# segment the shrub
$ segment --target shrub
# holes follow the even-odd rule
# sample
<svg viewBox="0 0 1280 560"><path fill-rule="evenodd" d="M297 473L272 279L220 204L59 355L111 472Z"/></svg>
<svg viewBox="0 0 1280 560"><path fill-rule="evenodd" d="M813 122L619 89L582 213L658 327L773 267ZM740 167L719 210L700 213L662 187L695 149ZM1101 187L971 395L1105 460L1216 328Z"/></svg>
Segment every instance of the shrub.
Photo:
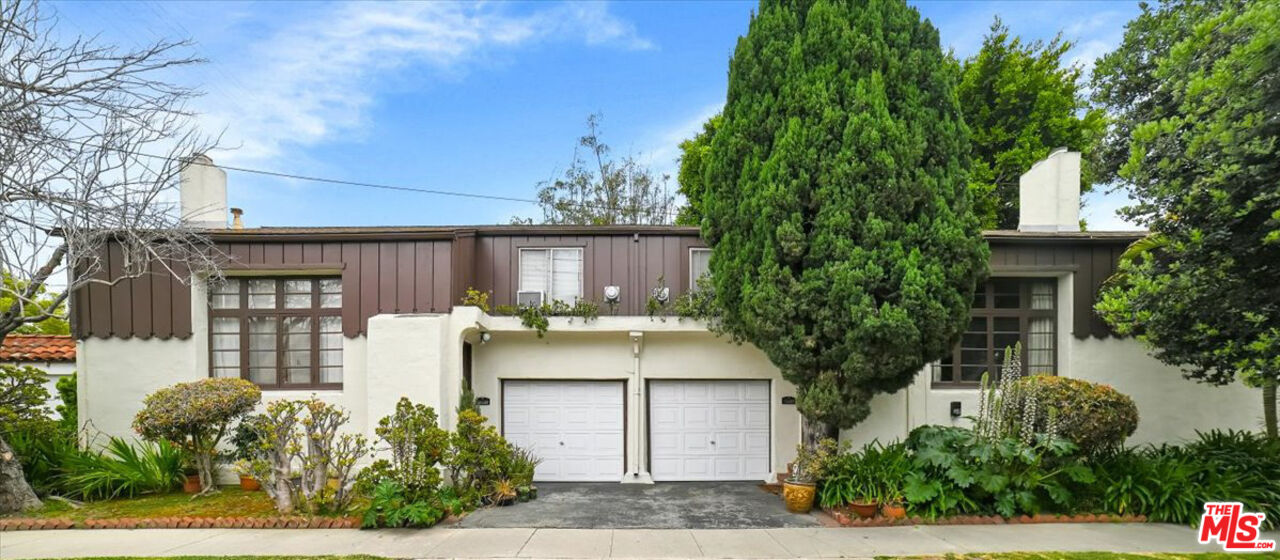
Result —
<svg viewBox="0 0 1280 560"><path fill-rule="evenodd" d="M362 471L360 476L362 487L373 490L373 496L377 496L377 488L387 481L395 481L399 496L411 503L430 502L435 506L439 506L437 494L441 483L441 475L437 466L442 461L449 446L449 433L438 427L437 413L430 407L412 403L408 398L402 398L397 402L395 413L381 419L375 432L387 446L391 459L380 459Z"/></svg>
<svg viewBox="0 0 1280 560"><path fill-rule="evenodd" d="M875 440L854 453L841 453L830 461L823 471L818 497L819 504L823 507L838 507L852 502L875 503L888 503L901 501L906 478L913 465L911 457L905 444L896 442L885 446Z"/></svg>
<svg viewBox="0 0 1280 560"><path fill-rule="evenodd" d="M1154 521L1193 524L1199 520L1203 503L1210 501L1240 501L1248 511L1260 511L1266 514L1264 525L1273 529L1280 518L1280 442L1253 433L1233 431L1213 431L1199 434L1197 440L1182 446L1167 445L1125 449L1096 458L1094 466L1099 478L1093 498L1096 507L1111 513L1144 515Z"/></svg>
<svg viewBox="0 0 1280 560"><path fill-rule="evenodd" d="M1037 404L1032 430L1037 433L1049 432L1051 411L1056 412L1056 433L1072 441L1082 454L1091 455L1118 448L1136 430L1139 419L1138 409L1132 399L1109 386L1081 380L1047 375L1037 375L1019 379L1016 383L1019 389L1015 394L1021 399L1033 399Z"/></svg>
<svg viewBox="0 0 1280 560"><path fill-rule="evenodd" d="M77 375L73 373L72 375L63 377L56 382L55 386L62 404L56 406L56 410L59 414L60 418L59 422L63 425L64 429L70 433L79 432L77 396Z"/></svg>
<svg viewBox="0 0 1280 560"><path fill-rule="evenodd" d="M392 528L407 527L423 528L433 526L447 514L438 501L415 500L408 498L406 489L394 480L384 480L377 484L372 493L370 505L362 518L362 526L366 528L388 527Z"/></svg>
<svg viewBox="0 0 1280 560"><path fill-rule="evenodd" d="M216 491L214 475L214 461L219 443L229 424L251 411L261 401L261 391L253 383L240 379L216 378L178 384L157 391L144 398L144 407L135 417L133 425L136 431L149 440L166 440L174 443L186 452L196 467L204 493Z"/></svg>
<svg viewBox="0 0 1280 560"><path fill-rule="evenodd" d="M45 405L51 396L45 387L48 377L44 370L29 366L16 366L8 364L0 364L0 437L21 430L29 424L38 424L47 420L48 411Z"/></svg>
<svg viewBox="0 0 1280 560"><path fill-rule="evenodd" d="M25 478L39 496L63 494L63 468L81 451L75 438L75 434L64 431L52 421L41 423L28 423L5 436L14 453L20 460Z"/></svg>
<svg viewBox="0 0 1280 560"><path fill-rule="evenodd" d="M506 479L513 462L514 448L499 435L494 427L484 424L487 420L483 415L471 410L464 410L460 412L456 431L450 435L450 448L443 461L459 498L465 504L478 503L481 499L492 495L498 482Z"/></svg>
<svg viewBox="0 0 1280 560"><path fill-rule="evenodd" d="M923 426L912 431L906 444L913 453L913 471L905 478L904 495L913 510L930 517L975 513L997 513L1008 518L1020 513L1035 514L1049 506L1069 511L1073 505L1071 485L1093 483L1093 472L1075 456L1075 446L1068 440L1037 434L1029 444L1016 437L989 438L963 428L934 426Z"/></svg>
<svg viewBox="0 0 1280 560"><path fill-rule="evenodd" d="M61 487L67 495L84 499L110 499L171 491L181 486L184 476L182 471L183 455L182 450L167 441L139 442L134 446L122 438L112 437L103 452L85 451L67 455L64 459Z"/></svg>
<svg viewBox="0 0 1280 560"><path fill-rule="evenodd" d="M351 504L354 466L369 450L364 436L338 433L349 419L349 414L314 397L306 401L288 400L274 401L267 406L267 412L256 420L259 440L258 454L249 464L249 472L262 483L263 488L273 500L279 513L290 513L299 508L310 514L345 512Z"/></svg>

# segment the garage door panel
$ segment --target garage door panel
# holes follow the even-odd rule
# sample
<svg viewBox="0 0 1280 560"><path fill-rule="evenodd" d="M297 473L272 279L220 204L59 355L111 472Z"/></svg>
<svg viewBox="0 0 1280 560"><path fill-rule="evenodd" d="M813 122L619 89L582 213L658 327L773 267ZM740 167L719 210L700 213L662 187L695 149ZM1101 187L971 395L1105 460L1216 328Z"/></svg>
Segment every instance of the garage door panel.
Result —
<svg viewBox="0 0 1280 560"><path fill-rule="evenodd" d="M509 442L531 450L542 461L535 472L535 479L541 481L618 481L623 473L623 388L620 382L541 381L509 381L504 383L503 410L504 435Z"/></svg>
<svg viewBox="0 0 1280 560"><path fill-rule="evenodd" d="M649 385L650 431L650 470L655 480L760 480L769 475L769 390L767 381L714 381L654 380Z"/></svg>

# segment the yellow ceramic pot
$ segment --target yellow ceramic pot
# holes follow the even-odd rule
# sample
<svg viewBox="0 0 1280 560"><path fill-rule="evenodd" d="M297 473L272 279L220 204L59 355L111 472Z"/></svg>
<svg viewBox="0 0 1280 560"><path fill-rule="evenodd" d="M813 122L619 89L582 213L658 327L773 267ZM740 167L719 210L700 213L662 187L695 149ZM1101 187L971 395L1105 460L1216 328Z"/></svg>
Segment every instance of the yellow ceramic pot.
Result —
<svg viewBox="0 0 1280 560"><path fill-rule="evenodd" d="M783 497L787 510L794 513L808 513L812 508L816 492L816 485L813 483L803 483L784 481L783 486Z"/></svg>

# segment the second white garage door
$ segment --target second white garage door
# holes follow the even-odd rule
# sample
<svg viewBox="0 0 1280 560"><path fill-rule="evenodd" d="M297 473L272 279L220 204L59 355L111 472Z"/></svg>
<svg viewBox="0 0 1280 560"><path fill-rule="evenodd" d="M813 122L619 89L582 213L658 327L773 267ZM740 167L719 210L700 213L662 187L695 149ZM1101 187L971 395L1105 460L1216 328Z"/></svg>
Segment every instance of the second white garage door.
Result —
<svg viewBox="0 0 1280 560"><path fill-rule="evenodd" d="M722 381L654 380L649 385L650 470L655 481L763 480L770 474L769 459L770 450L769 381Z"/></svg>
<svg viewBox="0 0 1280 560"><path fill-rule="evenodd" d="M535 481L621 481L624 469L624 384L619 382L575 381L522 381L508 380L503 385L503 433L507 440L523 448L530 449L541 459L535 474Z"/></svg>

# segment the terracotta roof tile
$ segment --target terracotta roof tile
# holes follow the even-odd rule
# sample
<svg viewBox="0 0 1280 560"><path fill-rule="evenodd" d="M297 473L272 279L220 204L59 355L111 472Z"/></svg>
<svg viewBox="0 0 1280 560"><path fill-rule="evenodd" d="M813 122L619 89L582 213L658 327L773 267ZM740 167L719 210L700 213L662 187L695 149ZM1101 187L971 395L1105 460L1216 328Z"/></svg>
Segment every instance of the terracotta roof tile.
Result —
<svg viewBox="0 0 1280 560"><path fill-rule="evenodd" d="M32 362L55 362L74 361L76 356L76 345L74 340L68 335L22 334L9 334L0 347L0 361L9 362L27 361Z"/></svg>

